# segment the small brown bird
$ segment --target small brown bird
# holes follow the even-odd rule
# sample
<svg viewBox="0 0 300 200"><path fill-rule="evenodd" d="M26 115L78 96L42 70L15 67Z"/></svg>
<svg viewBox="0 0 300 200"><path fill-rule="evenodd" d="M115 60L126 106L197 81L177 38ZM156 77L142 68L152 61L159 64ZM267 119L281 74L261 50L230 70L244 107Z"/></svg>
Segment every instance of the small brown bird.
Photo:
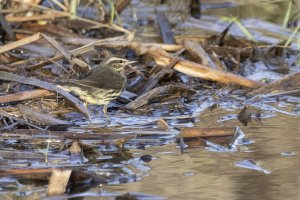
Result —
<svg viewBox="0 0 300 200"><path fill-rule="evenodd" d="M63 86L68 91L72 92L87 103L92 104L99 105L103 105L103 112L109 122L109 118L107 115L107 107L110 101L115 99L120 96L125 89L127 84L127 80L124 71L124 66L137 62L135 61L129 61L125 59L117 58L113 57L103 61L97 66L93 68L90 72L80 79L73 82L60 82L59 85Z"/></svg>

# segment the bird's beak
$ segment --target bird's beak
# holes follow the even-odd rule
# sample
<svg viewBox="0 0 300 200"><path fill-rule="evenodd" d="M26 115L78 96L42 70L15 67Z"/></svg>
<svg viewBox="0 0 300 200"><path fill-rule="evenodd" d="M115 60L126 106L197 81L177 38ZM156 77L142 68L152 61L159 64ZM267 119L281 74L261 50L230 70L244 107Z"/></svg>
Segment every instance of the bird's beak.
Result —
<svg viewBox="0 0 300 200"><path fill-rule="evenodd" d="M130 65L138 62L139 61L126 61L124 66Z"/></svg>

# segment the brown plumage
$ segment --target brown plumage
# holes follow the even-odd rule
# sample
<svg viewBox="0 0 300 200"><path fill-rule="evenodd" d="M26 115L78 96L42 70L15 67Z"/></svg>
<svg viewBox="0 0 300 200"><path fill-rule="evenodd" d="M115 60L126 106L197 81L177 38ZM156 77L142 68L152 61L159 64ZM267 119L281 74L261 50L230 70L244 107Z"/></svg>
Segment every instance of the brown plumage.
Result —
<svg viewBox="0 0 300 200"><path fill-rule="evenodd" d="M127 60L118 58L112 58L104 61L94 68L82 78L73 82L62 82L58 83L69 91L72 92L80 98L90 104L104 105L103 111L106 116L106 111L108 103L113 100L120 96L126 87L127 81L126 77L124 73L124 67L128 64L133 63Z"/></svg>

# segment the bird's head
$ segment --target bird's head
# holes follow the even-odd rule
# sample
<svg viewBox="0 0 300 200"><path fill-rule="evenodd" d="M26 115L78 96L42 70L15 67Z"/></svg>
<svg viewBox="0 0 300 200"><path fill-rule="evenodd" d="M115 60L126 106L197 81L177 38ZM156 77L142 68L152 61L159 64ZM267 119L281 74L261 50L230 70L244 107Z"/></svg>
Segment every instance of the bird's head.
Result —
<svg viewBox="0 0 300 200"><path fill-rule="evenodd" d="M130 61L126 59L114 57L112 57L110 58L103 63L107 65L108 66L109 66L113 69L118 72L123 70L125 66L135 63L137 62L135 61Z"/></svg>

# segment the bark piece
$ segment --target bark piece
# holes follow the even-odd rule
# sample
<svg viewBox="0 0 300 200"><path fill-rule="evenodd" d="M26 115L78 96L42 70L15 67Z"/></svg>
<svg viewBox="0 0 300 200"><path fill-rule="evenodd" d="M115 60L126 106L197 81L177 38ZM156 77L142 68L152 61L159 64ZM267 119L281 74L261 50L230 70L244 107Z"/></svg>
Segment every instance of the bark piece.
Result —
<svg viewBox="0 0 300 200"><path fill-rule="evenodd" d="M50 96L54 95L54 93L47 90L41 89L35 89L37 90L32 90L28 91L15 93L13 94L9 94L1 96L0 97L0 103L8 103L12 102L25 100L37 98L43 97Z"/></svg>
<svg viewBox="0 0 300 200"><path fill-rule="evenodd" d="M119 0L115 3L115 7L118 13L120 14L131 2L131 0Z"/></svg>
<svg viewBox="0 0 300 200"><path fill-rule="evenodd" d="M220 69L212 60L208 54L205 51L200 44L197 43L193 41L187 40L185 40L183 44L186 49L191 55L191 56L197 60L201 60L201 63L204 65L209 67L213 69Z"/></svg>
<svg viewBox="0 0 300 200"><path fill-rule="evenodd" d="M60 195L64 193L66 190L66 188L72 172L72 170L68 169L54 169L52 172L49 182L48 186L48 190L47 192L48 196Z"/></svg>
<svg viewBox="0 0 300 200"><path fill-rule="evenodd" d="M13 42L0 47L0 54L13 49L17 48L26 44L28 44L36 41L40 39L41 39L41 35L42 34L38 33L36 34L35 34L29 37Z"/></svg>
<svg viewBox="0 0 300 200"><path fill-rule="evenodd" d="M257 95L261 95L271 93L278 93L282 92L295 91L299 89L300 89L300 72L299 72L283 77L283 78L273 82L258 89L252 91L246 95L247 98L251 98Z"/></svg>
<svg viewBox="0 0 300 200"><path fill-rule="evenodd" d="M192 76L214 81L218 82L222 84L234 84L250 88L255 88L260 87L266 85L263 83L259 82L245 78L241 76L230 73L224 72L219 70L215 70L197 63L192 62L182 59L175 65L174 69L178 71ZM157 63L163 66L168 65L175 57L160 49L154 48L150 48L152 49L148 49L148 53L155 59Z"/></svg>
<svg viewBox="0 0 300 200"><path fill-rule="evenodd" d="M176 43L172 30L171 26L166 16L163 12L157 12L156 18L159 26L159 28L163 43L168 44L176 44Z"/></svg>
<svg viewBox="0 0 300 200"><path fill-rule="evenodd" d="M181 129L181 136L184 138L203 137L212 137L229 136L233 136L235 132L236 128L235 127L229 128L206 128L192 127L188 127L190 128L185 128Z"/></svg>
<svg viewBox="0 0 300 200"><path fill-rule="evenodd" d="M158 87L150 91L139 97L130 103L126 105L126 108L129 109L134 110L146 105L150 102L158 99L160 100L166 97L172 96L173 95L177 93L179 93L186 96L187 95L197 93L193 90L183 86L167 85L166 86Z"/></svg>

